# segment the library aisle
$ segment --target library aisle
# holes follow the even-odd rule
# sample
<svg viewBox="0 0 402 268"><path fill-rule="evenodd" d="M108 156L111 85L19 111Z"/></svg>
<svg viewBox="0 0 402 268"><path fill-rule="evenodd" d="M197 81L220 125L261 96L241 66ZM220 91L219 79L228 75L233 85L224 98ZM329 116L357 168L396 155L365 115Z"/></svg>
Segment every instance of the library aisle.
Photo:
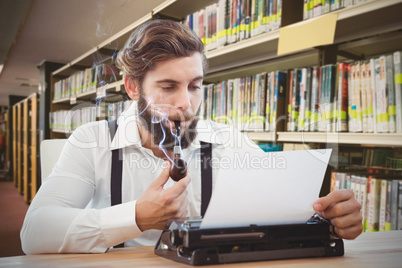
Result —
<svg viewBox="0 0 402 268"><path fill-rule="evenodd" d="M28 208L28 204L24 201L23 196L20 195L17 188L14 185L12 181L7 181L3 179L0 182L0 213L1 217L0 224L0 257L17 256L24 254L21 248L20 236L19 235L26 212Z"/></svg>

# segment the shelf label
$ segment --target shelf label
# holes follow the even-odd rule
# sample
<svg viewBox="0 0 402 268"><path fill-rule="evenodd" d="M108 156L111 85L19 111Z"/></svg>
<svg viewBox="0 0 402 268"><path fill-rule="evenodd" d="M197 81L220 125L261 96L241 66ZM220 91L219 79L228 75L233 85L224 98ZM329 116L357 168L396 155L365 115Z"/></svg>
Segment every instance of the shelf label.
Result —
<svg viewBox="0 0 402 268"><path fill-rule="evenodd" d="M289 53L317 46L333 44L334 40L335 31L338 14L327 14L316 18L301 22L281 28L280 29L278 45L278 55Z"/></svg>
<svg viewBox="0 0 402 268"><path fill-rule="evenodd" d="M77 103L77 97L75 96L70 96L70 105L73 105Z"/></svg>
<svg viewBox="0 0 402 268"><path fill-rule="evenodd" d="M106 90L103 86L102 88L98 88L96 93L96 97L99 98L107 97L106 96Z"/></svg>

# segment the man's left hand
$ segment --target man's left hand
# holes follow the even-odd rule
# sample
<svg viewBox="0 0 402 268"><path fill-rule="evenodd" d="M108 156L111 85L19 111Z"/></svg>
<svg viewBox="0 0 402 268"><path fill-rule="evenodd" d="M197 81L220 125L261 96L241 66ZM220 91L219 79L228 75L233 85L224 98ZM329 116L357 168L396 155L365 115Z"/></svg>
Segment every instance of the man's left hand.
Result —
<svg viewBox="0 0 402 268"><path fill-rule="evenodd" d="M362 233L363 226L362 225L362 217L360 212L361 206L354 197L354 194L352 190L337 190L332 192L326 196L319 199L313 205L314 210L321 216L326 219L330 221L335 228L335 233L340 237L346 239L354 239Z"/></svg>

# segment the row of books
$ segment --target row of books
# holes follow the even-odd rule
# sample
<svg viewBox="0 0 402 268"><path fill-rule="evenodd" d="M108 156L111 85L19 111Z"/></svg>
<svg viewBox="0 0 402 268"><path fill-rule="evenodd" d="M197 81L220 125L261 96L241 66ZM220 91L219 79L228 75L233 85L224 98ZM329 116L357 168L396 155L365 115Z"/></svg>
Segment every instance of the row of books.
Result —
<svg viewBox="0 0 402 268"><path fill-rule="evenodd" d="M113 103L108 103L107 106L107 120L110 121L117 119L122 113L123 112L129 108L129 107L133 102L133 100L129 99L131 100L127 100Z"/></svg>
<svg viewBox="0 0 402 268"><path fill-rule="evenodd" d="M103 103L95 105L86 103L78 105L70 110L61 110L50 113L50 128L54 131L58 131L66 133L70 133L80 126L87 123L96 121L98 117L110 121L118 118L118 116L130 106L132 102L132 100L123 101L114 103Z"/></svg>
<svg viewBox="0 0 402 268"><path fill-rule="evenodd" d="M53 131L57 131L66 133L70 133L78 127L86 123L96 121L97 116L98 112L98 108L95 106L90 106L88 107L82 107L77 109L67 110L63 110L52 112L50 112L49 120L50 122L50 127Z"/></svg>
<svg viewBox="0 0 402 268"><path fill-rule="evenodd" d="M99 64L81 71L79 71L66 78L59 81L54 84L53 100L68 98L79 94L96 90L98 88L117 81L121 79L120 71L117 67L113 65L103 64Z"/></svg>
<svg viewBox="0 0 402 268"><path fill-rule="evenodd" d="M363 220L363 231L370 232L377 231L402 230L402 174L378 174L378 170L372 169L373 173L359 173L342 172L336 171L331 173L331 191L338 189L352 189L355 195L355 199L362 205L361 212Z"/></svg>
<svg viewBox="0 0 402 268"><path fill-rule="evenodd" d="M214 84L204 85L204 104L202 112L202 116L206 119L229 124L242 131L281 131L286 127L287 131L357 132L372 133L402 133L402 86L401 82L402 58L401 52L397 51L390 55L385 55L365 61L360 61L349 63L341 63L319 67L309 67L284 71L265 72L250 76L232 79Z"/></svg>
<svg viewBox="0 0 402 268"><path fill-rule="evenodd" d="M201 114L204 119L231 125L235 128L244 131L263 131L264 129L274 131L278 125L276 122L276 115L278 110L283 110L286 81L286 73L280 72L275 72L265 73L266 72L250 76L239 78L231 79L214 84L204 85L204 105ZM278 102L278 97L282 100Z"/></svg>
<svg viewBox="0 0 402 268"><path fill-rule="evenodd" d="M219 0L218 2L208 6L194 13L187 16L184 23L195 32L204 43L207 51L246 39L262 33L271 31L279 28L281 23L282 4L282 0Z"/></svg>
<svg viewBox="0 0 402 268"><path fill-rule="evenodd" d="M358 4L369 1L367 0L304 0L303 13L303 20L319 16L338 9Z"/></svg>
<svg viewBox="0 0 402 268"><path fill-rule="evenodd" d="M358 132L369 133L402 132L402 87L400 79L402 67L402 53L398 51L390 55L385 55L365 61L358 61L350 63L341 63L319 67L297 69L289 71L289 89L287 119L287 131L294 131Z"/></svg>
<svg viewBox="0 0 402 268"><path fill-rule="evenodd" d="M387 157L386 160L386 166L391 168L396 169L402 170L402 158L391 157Z"/></svg>

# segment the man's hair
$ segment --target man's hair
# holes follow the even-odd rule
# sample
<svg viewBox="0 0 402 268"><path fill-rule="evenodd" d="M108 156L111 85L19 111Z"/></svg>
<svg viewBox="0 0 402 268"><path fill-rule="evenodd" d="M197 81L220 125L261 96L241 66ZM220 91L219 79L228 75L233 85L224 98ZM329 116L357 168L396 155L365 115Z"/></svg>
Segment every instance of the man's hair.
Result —
<svg viewBox="0 0 402 268"><path fill-rule="evenodd" d="M166 20L153 20L143 24L135 29L126 43L123 49L117 54L117 65L125 74L137 79L141 86L146 72L151 69L153 64L170 59L180 57L185 57L192 56L196 51L202 55L204 76L208 67L208 62L204 54L204 45L197 35L190 29L186 26L174 21Z"/></svg>

